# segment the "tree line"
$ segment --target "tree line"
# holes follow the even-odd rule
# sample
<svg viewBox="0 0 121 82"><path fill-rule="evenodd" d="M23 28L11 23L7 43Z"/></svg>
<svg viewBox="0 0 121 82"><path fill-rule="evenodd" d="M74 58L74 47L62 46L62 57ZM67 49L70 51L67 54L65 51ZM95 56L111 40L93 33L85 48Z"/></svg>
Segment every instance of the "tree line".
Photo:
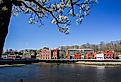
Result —
<svg viewBox="0 0 121 82"><path fill-rule="evenodd" d="M94 44L88 43L80 45L64 46L61 46L61 49L65 50L70 49L74 49L87 48L95 49L93 50L97 52L99 51L102 51L109 50L117 52L119 55L121 52L121 40L116 40L118 41L112 41L105 43L107 42L102 41L98 44Z"/></svg>

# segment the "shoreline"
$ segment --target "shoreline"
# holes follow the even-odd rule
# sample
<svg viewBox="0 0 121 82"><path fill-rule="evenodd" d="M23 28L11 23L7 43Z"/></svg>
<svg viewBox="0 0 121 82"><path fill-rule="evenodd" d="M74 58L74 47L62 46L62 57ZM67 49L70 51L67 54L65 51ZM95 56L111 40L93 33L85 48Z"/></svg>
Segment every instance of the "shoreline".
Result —
<svg viewBox="0 0 121 82"><path fill-rule="evenodd" d="M43 63L58 64L69 64L73 63L74 64L87 65L94 66L92 65L101 66L121 66L121 60L114 59L112 60L100 60L90 59L92 60L86 59L80 59L82 60L76 59L77 60L73 59L60 59L46 60L35 60L37 59L31 60L20 60L16 59L18 60L14 60L10 59L12 60L8 59L10 60L5 59L1 59L0 62L0 68L5 67L19 67L29 64L39 64Z"/></svg>
<svg viewBox="0 0 121 82"><path fill-rule="evenodd" d="M6 64L4 65L0 65L0 68L7 67L21 67L27 65L25 64L14 64L8 65L10 64Z"/></svg>
<svg viewBox="0 0 121 82"><path fill-rule="evenodd" d="M75 63L79 64L88 65L92 65L105 66L109 66L107 65L113 66L117 66L115 65L121 66L121 62L91 62L83 61L79 61Z"/></svg>
<svg viewBox="0 0 121 82"><path fill-rule="evenodd" d="M78 64L84 66L103 66L108 67L121 66L121 62L83 62L85 61L81 62L83 61L79 61L74 63L73 64ZM9 67L21 67L29 64L14 64L8 65L10 64L3 64L5 65L0 65L0 68ZM45 62L40 62L36 63L31 63L34 64L38 64L47 63ZM59 63L62 64L71 64L73 63ZM56 64L54 63L49 63L52 64ZM58 65L60 64L58 63L57 63Z"/></svg>

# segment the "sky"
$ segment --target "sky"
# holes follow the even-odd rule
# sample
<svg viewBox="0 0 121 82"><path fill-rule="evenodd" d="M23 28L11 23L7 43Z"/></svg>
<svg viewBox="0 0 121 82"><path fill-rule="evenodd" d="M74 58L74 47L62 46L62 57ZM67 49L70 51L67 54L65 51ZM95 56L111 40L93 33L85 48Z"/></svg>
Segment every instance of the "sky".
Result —
<svg viewBox="0 0 121 82"><path fill-rule="evenodd" d="M45 20L44 25L45 23L44 27L40 27L39 24L32 25L28 23L28 18L26 15L22 14L19 15L15 17L12 16L11 19L9 26L9 32L7 36L5 44L4 49L12 49L16 50L27 49L39 49L44 47L55 48L62 46L76 45L81 45L87 43L95 44L99 44L101 41L108 42L112 41L121 40L121 34L120 36L121 26L121 0L98 0L98 4L95 5L91 10L91 12L89 16L85 17L82 23L83 24L77 25L75 22L74 24L75 20L72 20L73 23L72 24L70 28L70 34L68 35L63 34L65 33L58 32L57 26L53 24L51 24L51 21L47 21L47 19L43 19Z"/></svg>

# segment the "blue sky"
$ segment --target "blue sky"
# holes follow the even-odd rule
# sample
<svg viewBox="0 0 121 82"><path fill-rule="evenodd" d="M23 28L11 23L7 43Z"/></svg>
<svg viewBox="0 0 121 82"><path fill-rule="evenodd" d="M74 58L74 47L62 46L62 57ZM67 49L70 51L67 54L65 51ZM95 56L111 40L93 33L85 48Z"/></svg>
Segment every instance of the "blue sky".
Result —
<svg viewBox="0 0 121 82"><path fill-rule="evenodd" d="M69 36L59 32L58 31L56 26L48 22L51 22L44 19L47 22L44 22L45 26L40 28L38 24L32 25L28 23L28 18L27 16L23 14L19 15L16 17L11 17L11 21L9 27L9 31L5 44L4 49L10 49L10 48L18 50L23 49L39 49L44 47L45 46L52 48L54 48L58 47L62 45L80 45L86 43L93 43L97 44L101 42L100 41L108 42L117 40L121 40L121 34L120 36L121 26L121 0L98 0L98 4L97 4L93 7L89 16L85 17L82 24L80 25L76 25L76 23L72 23ZM75 22L74 20L73 22Z"/></svg>

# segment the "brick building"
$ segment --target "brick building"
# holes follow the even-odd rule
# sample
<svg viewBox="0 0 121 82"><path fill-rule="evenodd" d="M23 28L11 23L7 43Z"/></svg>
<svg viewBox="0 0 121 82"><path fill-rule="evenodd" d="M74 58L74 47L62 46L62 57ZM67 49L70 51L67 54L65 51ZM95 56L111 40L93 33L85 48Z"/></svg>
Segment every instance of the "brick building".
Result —
<svg viewBox="0 0 121 82"><path fill-rule="evenodd" d="M79 59L81 55L81 59L84 59L85 58L87 53L91 52L95 52L94 51L93 49L68 49L66 55L67 55L67 59L76 59L74 58ZM77 53L78 53L78 54L77 55Z"/></svg>
<svg viewBox="0 0 121 82"><path fill-rule="evenodd" d="M108 51L104 51L103 53L104 55L104 59L116 59L116 54L112 51L106 50Z"/></svg>
<svg viewBox="0 0 121 82"><path fill-rule="evenodd" d="M86 55L86 59L96 59L96 53L94 52L88 52Z"/></svg>
<svg viewBox="0 0 121 82"><path fill-rule="evenodd" d="M81 55L82 57L81 53L75 53L74 55L74 59L81 59L82 58Z"/></svg>
<svg viewBox="0 0 121 82"><path fill-rule="evenodd" d="M57 49L53 49L52 51L51 49L51 59L59 59L59 51L61 50Z"/></svg>
<svg viewBox="0 0 121 82"><path fill-rule="evenodd" d="M45 47L46 48L41 49L40 52L40 59L51 59L51 50L50 49Z"/></svg>

